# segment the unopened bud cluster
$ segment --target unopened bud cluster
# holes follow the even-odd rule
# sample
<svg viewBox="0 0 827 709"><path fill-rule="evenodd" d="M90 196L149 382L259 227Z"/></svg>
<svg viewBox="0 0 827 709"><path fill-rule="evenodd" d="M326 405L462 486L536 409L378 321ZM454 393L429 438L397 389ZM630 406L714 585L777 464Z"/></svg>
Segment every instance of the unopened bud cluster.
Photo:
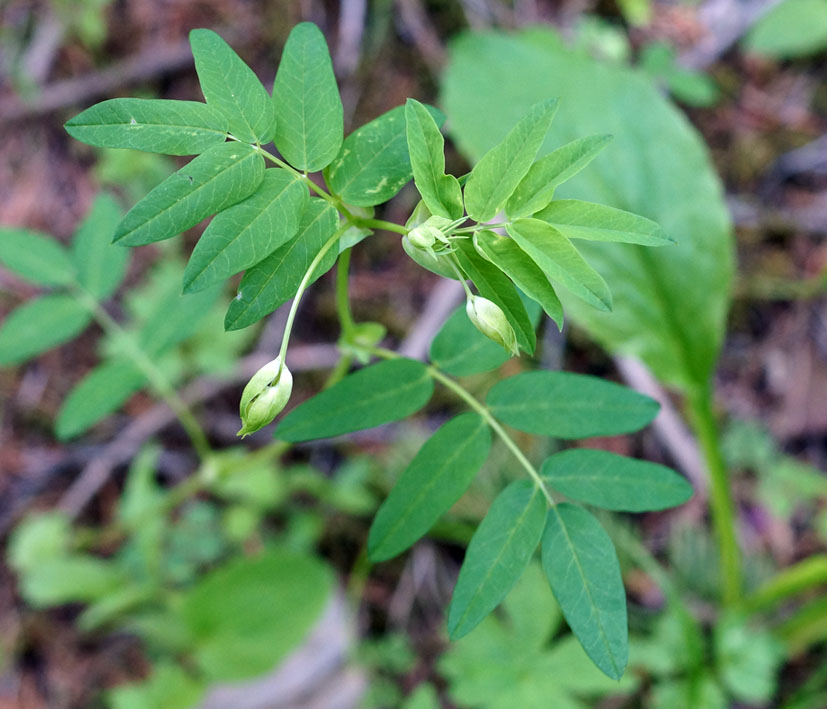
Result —
<svg viewBox="0 0 827 709"><path fill-rule="evenodd" d="M240 405L240 415L243 427L236 434L243 437L256 431L269 424L284 408L292 393L293 378L288 368L281 365L281 358L277 357L257 371L247 384L242 394Z"/></svg>

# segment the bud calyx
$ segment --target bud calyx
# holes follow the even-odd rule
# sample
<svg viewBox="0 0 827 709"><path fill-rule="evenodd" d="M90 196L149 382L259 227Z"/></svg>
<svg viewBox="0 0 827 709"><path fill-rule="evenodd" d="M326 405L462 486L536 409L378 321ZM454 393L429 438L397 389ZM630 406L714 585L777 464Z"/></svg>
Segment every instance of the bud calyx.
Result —
<svg viewBox="0 0 827 709"><path fill-rule="evenodd" d="M268 424L282 411L289 399L292 391L293 380L292 375L286 366L282 366L280 357L277 357L256 372L245 387L240 402L240 415L242 423L242 427L237 434L243 437L260 429Z"/></svg>
<svg viewBox="0 0 827 709"><path fill-rule="evenodd" d="M518 348L515 333L500 307L493 302L480 296L470 295L466 304L466 311L469 318L476 328L490 339L502 346L513 355L518 355Z"/></svg>

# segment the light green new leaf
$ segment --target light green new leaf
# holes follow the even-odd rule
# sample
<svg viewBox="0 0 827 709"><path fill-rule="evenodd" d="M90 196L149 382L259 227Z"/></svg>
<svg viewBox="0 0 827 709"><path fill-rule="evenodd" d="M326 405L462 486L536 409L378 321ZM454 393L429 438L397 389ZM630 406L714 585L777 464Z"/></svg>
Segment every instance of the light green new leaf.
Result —
<svg viewBox="0 0 827 709"><path fill-rule="evenodd" d="M99 421L118 409L136 392L145 384L145 378L131 363L120 359L115 359L100 365L87 374L72 390L62 404L55 423L56 435L62 440L67 440L82 433Z"/></svg>
<svg viewBox="0 0 827 709"><path fill-rule="evenodd" d="M107 100L90 107L67 122L64 126L70 135L81 142L98 147L131 149L173 155L194 155L226 140L228 123L222 113L204 103L189 101L154 99L119 98Z"/></svg>
<svg viewBox="0 0 827 709"><path fill-rule="evenodd" d="M497 304L502 310L515 332L518 345L529 354L533 354L536 344L535 330L517 291L508 278L495 266L478 254L472 244L467 239L457 242L456 256L463 271L472 281L482 296Z"/></svg>
<svg viewBox="0 0 827 709"><path fill-rule="evenodd" d="M406 137L405 106L397 106L354 131L345 139L337 156L324 172L325 180L330 190L349 205L364 207L372 206L386 202L395 196L413 176ZM427 107L437 121L444 122L444 115L435 108Z"/></svg>
<svg viewBox="0 0 827 709"><path fill-rule="evenodd" d="M104 300L113 294L123 280L129 260L129 251L112 244L112 237L122 216L120 208L115 200L107 194L102 194L97 197L88 213L74 235L72 245L72 256L80 283L91 295L100 300Z"/></svg>
<svg viewBox="0 0 827 709"><path fill-rule="evenodd" d="M494 370L510 359L511 355L501 346L484 335L472 324L467 315L464 304L454 311L434 338L430 347L430 359L440 369L454 376L466 376Z"/></svg>
<svg viewBox="0 0 827 709"><path fill-rule="evenodd" d="M546 275L551 280L561 283L573 293L594 307L604 311L610 311L612 307L612 296L608 286L602 277L585 260L565 236L552 226L537 219L520 219L508 225L507 230L524 252L528 254Z"/></svg>
<svg viewBox="0 0 827 709"><path fill-rule="evenodd" d="M368 539L368 555L372 562L382 561L394 557L412 545L427 532L432 526L464 493L487 457L491 446L490 428L477 413L465 413L444 424L422 447L401 476L376 514Z"/></svg>
<svg viewBox="0 0 827 709"><path fill-rule="evenodd" d="M201 87L208 105L220 111L227 120L230 133L239 140L251 143L268 143L273 137L275 127L275 114L271 98L253 71L217 33L207 29L196 29L190 32L189 38Z"/></svg>
<svg viewBox="0 0 827 709"><path fill-rule="evenodd" d="M130 210L118 226L113 240L123 246L136 246L168 239L196 225L205 218L242 200L254 192L263 179L264 169L263 157L252 147L236 141L215 146L194 159L156 187Z"/></svg>
<svg viewBox="0 0 827 709"><path fill-rule="evenodd" d="M343 134L343 108L325 38L317 26L309 22L303 22L293 28L286 42L273 87L273 98L277 119L275 137L275 145L287 161L295 168L311 172L321 170L334 160L342 146Z"/></svg>
<svg viewBox="0 0 827 709"><path fill-rule="evenodd" d="M303 182L285 170L268 168L258 189L244 200L218 214L205 230L192 253L184 274L184 292L193 292L204 289L261 261L293 237L298 230L300 220L308 199L307 189Z"/></svg>
<svg viewBox="0 0 827 709"><path fill-rule="evenodd" d="M587 449L570 449L554 455L543 462L541 473L550 485L572 499L609 510L635 512L665 509L683 504L692 496L692 487L684 478L668 467L650 462L625 457L607 451Z"/></svg>
<svg viewBox="0 0 827 709"><path fill-rule="evenodd" d="M297 233L290 241L279 248L266 258L246 271L239 286L237 295L230 304L224 323L226 330L236 330L249 326L272 312L281 305L294 297L303 276L318 253L337 228L338 218L335 208L320 199L310 199L302 215ZM335 262L338 251L334 246L323 257L310 282L314 281L330 269Z"/></svg>
<svg viewBox="0 0 827 709"><path fill-rule="evenodd" d="M280 422L274 434L276 438L292 442L297 442L330 437L374 427L386 423L402 419L416 412L428 402L433 391L433 381L429 375L424 364L413 360L401 358L371 365L349 375L332 387L323 391L295 408Z"/></svg>
<svg viewBox="0 0 827 709"><path fill-rule="evenodd" d="M521 576L535 551L543 531L547 503L541 492L529 481L519 480L511 483L495 500L470 541L453 594L448 613L448 631L451 639L456 640L468 633L498 605Z"/></svg>
<svg viewBox="0 0 827 709"><path fill-rule="evenodd" d="M662 246L674 244L674 240L669 237L658 224L648 219L625 211L599 204L575 200L555 200L534 216L549 224L569 239L575 238L593 241L615 242L653 246Z"/></svg>
<svg viewBox="0 0 827 709"><path fill-rule="evenodd" d="M473 168L464 188L465 205L470 217L479 222L491 220L503 207L530 168L545 138L557 108L557 99L548 99L533 106L508 134L502 142L485 154Z"/></svg>
<svg viewBox="0 0 827 709"><path fill-rule="evenodd" d="M21 593L28 603L35 607L40 608L78 602L88 602L97 600L114 592L123 586L126 581L121 570L115 563L85 554L69 554L42 562L26 572L21 579Z"/></svg>
<svg viewBox="0 0 827 709"><path fill-rule="evenodd" d="M591 659L605 674L614 679L620 679L628 661L628 636L626 598L617 558L612 541L596 519L583 508L563 502L550 510L542 542L542 564L556 598L570 627Z"/></svg>
<svg viewBox="0 0 827 709"><path fill-rule="evenodd" d="M547 277L531 258L518 245L514 240L488 230L475 233L475 244L486 257L497 266L527 295L541 305L546 314L557 324L558 329L562 330L564 316L562 305Z"/></svg>
<svg viewBox="0 0 827 709"><path fill-rule="evenodd" d="M827 51L827 0L785 0L770 9L758 20L746 36L744 44L748 50L779 59L787 59L815 55Z"/></svg>
<svg viewBox="0 0 827 709"><path fill-rule="evenodd" d="M552 200L556 187L575 175L592 161L612 139L612 135L595 135L573 141L555 150L533 164L506 204L506 215L512 219L530 216L547 205Z"/></svg>
<svg viewBox="0 0 827 709"><path fill-rule="evenodd" d="M52 237L25 229L9 228L0 228L0 263L27 280L38 285L51 286L66 285L74 281L77 273L65 248Z"/></svg>
<svg viewBox="0 0 827 709"><path fill-rule="evenodd" d="M164 709L189 709L200 704L206 689L202 682L194 678L180 666L169 661L162 661L154 664L152 672L147 679L136 683L119 685L105 692L107 709L145 709L149 707L164 707Z"/></svg>
<svg viewBox="0 0 827 709"><path fill-rule="evenodd" d="M29 301L12 311L0 327L0 364L8 365L19 363L71 339L81 332L90 322L91 316L85 307L69 295L61 294L50 294Z"/></svg>
<svg viewBox="0 0 827 709"><path fill-rule="evenodd" d="M640 430L651 422L659 411L659 404L652 399L620 385L594 377L557 371L536 371L519 374L497 382L491 389L487 397L487 405L494 416L516 429L530 433L568 439L624 434Z"/></svg>
<svg viewBox="0 0 827 709"><path fill-rule="evenodd" d="M462 191L458 182L454 175L445 175L444 139L434 118L425 106L413 99L408 99L405 108L406 138L415 184L426 205L432 214L451 219L457 219L463 215Z"/></svg>

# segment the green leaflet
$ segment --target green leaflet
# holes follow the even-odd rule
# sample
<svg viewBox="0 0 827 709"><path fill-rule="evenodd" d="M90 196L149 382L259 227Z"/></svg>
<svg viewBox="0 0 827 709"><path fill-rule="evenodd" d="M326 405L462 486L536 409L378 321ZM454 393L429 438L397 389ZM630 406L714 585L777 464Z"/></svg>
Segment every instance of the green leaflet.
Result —
<svg viewBox="0 0 827 709"><path fill-rule="evenodd" d="M72 553L44 561L31 569L21 578L21 593L28 603L37 608L42 608L76 602L89 602L97 600L115 592L126 583L123 572L115 563L85 554Z"/></svg>
<svg viewBox="0 0 827 709"><path fill-rule="evenodd" d="M222 113L204 103L189 101L154 99L119 98L104 101L87 109L71 119L65 125L66 130L73 138L90 145L107 148L122 148L174 155L194 155L226 140L228 123Z"/></svg>
<svg viewBox="0 0 827 709"><path fill-rule="evenodd" d="M125 276L130 254L127 250L112 244L112 237L122 216L120 208L115 200L108 195L102 194L97 197L88 213L74 235L72 245L72 256L77 272L78 281L95 299L104 300L115 292Z"/></svg>
<svg viewBox="0 0 827 709"><path fill-rule="evenodd" d="M527 295L540 304L545 312L557 325L559 330L562 330L564 314L561 302L545 274L536 264L517 244L514 240L488 230L476 232L474 243L484 256L498 267Z"/></svg>
<svg viewBox="0 0 827 709"><path fill-rule="evenodd" d="M137 344L149 357L155 357L194 334L215 303L220 293L220 288L213 288L193 294L181 295L175 281L169 281L166 291L156 301L153 308L147 315L137 335Z"/></svg>
<svg viewBox="0 0 827 709"><path fill-rule="evenodd" d="M308 199L307 189L303 182L286 170L268 168L258 189L249 197L218 214L203 233L191 255L184 274L184 292L193 292L204 289L261 261L293 237L298 230L300 220Z"/></svg>
<svg viewBox="0 0 827 709"><path fill-rule="evenodd" d="M118 226L113 240L124 246L134 246L147 244L170 238L192 227L207 217L240 201L254 192L263 179L264 169L263 157L252 147L239 142L228 142L213 147L194 159L156 187L130 210Z"/></svg>
<svg viewBox="0 0 827 709"><path fill-rule="evenodd" d="M413 99L408 99L405 108L406 138L415 184L425 204L432 214L451 219L457 219L463 215L462 191L458 182L454 175L445 175L444 139L434 118L425 106Z"/></svg>
<svg viewBox="0 0 827 709"><path fill-rule="evenodd" d="M495 266L480 256L467 239L457 242L456 256L463 271L472 281L482 296L497 304L503 311L515 332L519 346L529 354L533 354L536 344L535 330L517 291L507 277Z"/></svg>
<svg viewBox="0 0 827 709"><path fill-rule="evenodd" d="M50 294L28 301L11 312L0 328L0 364L17 364L71 339L82 331L89 324L91 317L86 308L71 296L63 294Z"/></svg>
<svg viewBox="0 0 827 709"><path fill-rule="evenodd" d="M827 0L784 0L762 15L747 34L744 43L747 50L779 59L787 59L814 55L824 51L827 46Z"/></svg>
<svg viewBox="0 0 827 709"><path fill-rule="evenodd" d="M590 266L566 237L553 227L546 223L537 219L521 219L507 225L508 232L517 243L534 261L546 275L550 279L562 284L574 294L596 308L609 312L612 307L612 297L608 286L601 276Z"/></svg>
<svg viewBox="0 0 827 709"><path fill-rule="evenodd" d="M255 74L220 36L208 29L196 29L190 32L189 38L202 91L209 106L218 110L226 118L230 133L239 140L251 143L267 143L272 139L275 127L275 114L271 98Z"/></svg>
<svg viewBox="0 0 827 709"><path fill-rule="evenodd" d="M72 390L62 404L55 423L55 434L63 441L78 435L115 411L145 384L145 377L129 362L118 359L101 364L86 375Z"/></svg>
<svg viewBox="0 0 827 709"><path fill-rule="evenodd" d="M550 224L566 237L596 241L629 243L650 246L661 246L674 244L674 240L669 237L658 224L648 219L628 212L604 205L576 200L555 200L537 214L535 218Z"/></svg>
<svg viewBox="0 0 827 709"><path fill-rule="evenodd" d="M315 257L337 228L338 218L335 208L320 199L310 199L301 217L297 234L288 242L246 272L240 283L237 295L230 304L225 320L225 330L237 330L255 323L295 296L299 283ZM313 277L314 281L332 267L337 257L337 249L331 248L322 260Z"/></svg>
<svg viewBox="0 0 827 709"><path fill-rule="evenodd" d="M314 557L285 549L271 547L254 556L236 558L202 578L181 599L181 613L187 629L194 641L194 662L210 681L227 681L243 679L267 672L304 639L323 610L333 588L334 579L330 569Z"/></svg>
<svg viewBox="0 0 827 709"><path fill-rule="evenodd" d="M612 135L595 135L575 140L555 150L533 164L506 204L506 214L512 219L530 216L547 205L553 197L556 187L575 175L592 161L612 139Z"/></svg>
<svg viewBox="0 0 827 709"><path fill-rule="evenodd" d="M469 216L479 222L489 221L500 211L530 168L545 138L557 108L557 99L548 99L533 106L508 134L502 142L485 154L473 168L464 188L465 204Z"/></svg>
<svg viewBox="0 0 827 709"><path fill-rule="evenodd" d="M325 180L330 190L349 205L366 207L384 203L397 194L413 176L406 137L405 106L398 106L357 129L345 139L337 156L324 172ZM432 107L426 107L437 120L444 121L444 115Z"/></svg>
<svg viewBox="0 0 827 709"><path fill-rule="evenodd" d="M523 573L537 546L543 531L547 503L540 491L530 481L520 480L512 483L495 499L471 540L453 594L448 613L448 629L451 640L456 640L469 632L499 604Z"/></svg>
<svg viewBox="0 0 827 709"><path fill-rule="evenodd" d="M368 556L374 562L390 559L411 546L429 530L432 526L464 493L488 456L491 445L490 428L477 413L465 413L453 419L439 428L422 447L403 473L378 511L371 527L368 542Z"/></svg>
<svg viewBox="0 0 827 709"><path fill-rule="evenodd" d="M487 405L494 416L510 426L525 432L567 439L615 435L637 431L649 424L658 412L659 406L657 402L628 388L595 377L556 371L535 371L516 375L497 382L491 389L487 397Z"/></svg>
<svg viewBox="0 0 827 709"><path fill-rule="evenodd" d="M467 315L464 304L455 310L442 327L431 343L429 356L432 362L443 371L454 376L466 376L494 370L510 359L510 354L502 347L484 335L472 324Z"/></svg>
<svg viewBox="0 0 827 709"><path fill-rule="evenodd" d="M144 680L135 683L119 685L105 692L107 706L113 709L139 709L145 707L164 707L164 709L189 709L200 704L207 688L194 678L180 666L169 661L158 661L153 664L152 673Z"/></svg>
<svg viewBox="0 0 827 709"><path fill-rule="evenodd" d="M320 170L333 161L342 146L343 132L343 109L325 38L316 25L304 21L293 28L286 42L273 87L273 97L277 120L274 140L277 148L288 162L295 168L311 172Z"/></svg>
<svg viewBox="0 0 827 709"><path fill-rule="evenodd" d="M597 520L583 508L566 503L561 503L550 509L542 541L542 564L556 598L570 627L588 655L603 672L613 679L620 679L628 661L628 639L626 598L617 557L611 540Z"/></svg>
<svg viewBox="0 0 827 709"><path fill-rule="evenodd" d="M51 237L24 229L10 228L0 228L0 263L27 280L38 285L49 286L66 285L73 282L76 276L75 269L65 248Z"/></svg>
<svg viewBox="0 0 827 709"><path fill-rule="evenodd" d="M297 442L330 437L374 427L386 423L402 419L416 412L428 402L433 391L433 382L422 362L401 358L371 365L347 376L335 385L296 407L279 423L274 437L291 442Z"/></svg>
<svg viewBox="0 0 827 709"><path fill-rule="evenodd" d="M684 478L668 467L650 462L629 458L602 450L580 449L571 449L551 456L542 465L541 474L551 486L574 500L611 510L633 512L639 512L665 509L683 504L692 496L692 487Z"/></svg>

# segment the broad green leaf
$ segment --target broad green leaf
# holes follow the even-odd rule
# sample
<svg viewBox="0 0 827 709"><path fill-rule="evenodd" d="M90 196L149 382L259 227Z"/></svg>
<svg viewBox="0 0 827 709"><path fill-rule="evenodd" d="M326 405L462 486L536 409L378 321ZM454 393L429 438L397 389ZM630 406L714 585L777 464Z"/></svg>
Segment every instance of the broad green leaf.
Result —
<svg viewBox="0 0 827 709"><path fill-rule="evenodd" d="M291 442L297 442L330 437L365 429L405 418L422 408L430 399L433 389L433 381L422 363L413 360L400 358L371 365L349 375L332 387L323 391L295 408L279 423L274 437Z"/></svg>
<svg viewBox="0 0 827 709"><path fill-rule="evenodd" d="M454 376L466 376L494 370L510 359L510 354L502 347L481 333L471 322L466 313L466 309L463 304L451 315L434 338L430 347L430 359L437 367Z"/></svg>
<svg viewBox="0 0 827 709"><path fill-rule="evenodd" d="M20 586L21 593L28 603L39 608L77 602L87 602L94 601L116 591L123 586L126 581L121 570L115 563L88 555L70 554L45 561L26 571L22 576Z"/></svg>
<svg viewBox="0 0 827 709"><path fill-rule="evenodd" d="M109 195L101 194L95 200L90 210L74 235L72 245L72 256L80 284L96 299L103 300L111 296L122 282L128 264L129 254L127 250L112 244L112 237L122 216L120 208L115 200Z"/></svg>
<svg viewBox="0 0 827 709"><path fill-rule="evenodd" d="M451 219L457 219L463 215L462 192L458 181L454 176L445 174L444 140L436 122L426 107L414 99L408 99L405 108L406 138L415 184L425 204L432 214Z"/></svg>
<svg viewBox="0 0 827 709"><path fill-rule="evenodd" d="M495 266L478 254L472 244L467 240L457 242L456 256L463 271L472 281L482 296L497 304L502 310L515 332L518 345L529 354L533 354L536 344L535 330L517 291L508 278Z"/></svg>
<svg viewBox="0 0 827 709"><path fill-rule="evenodd" d="M464 188L465 205L470 217L479 222L491 220L503 207L531 166L546 136L557 108L557 99L547 99L533 106L500 143L485 154L473 168Z"/></svg>
<svg viewBox="0 0 827 709"><path fill-rule="evenodd" d="M252 194L262 181L264 173L263 157L252 147L236 141L215 146L194 159L155 188L132 208L119 224L113 240L123 246L136 246L168 239L194 226L207 217L225 209Z"/></svg>
<svg viewBox="0 0 827 709"><path fill-rule="evenodd" d="M566 237L558 230L546 223L537 219L520 219L508 225L507 230L517 243L536 263L549 279L560 283L580 298L599 310L608 311L612 310L612 296L608 286L600 274L590 266Z"/></svg>
<svg viewBox="0 0 827 709"><path fill-rule="evenodd" d="M143 322L137 335L137 345L152 357L159 355L175 345L194 335L216 301L220 293L220 289L215 287L193 294L182 295L177 282L169 281L166 289L157 300Z"/></svg>
<svg viewBox="0 0 827 709"><path fill-rule="evenodd" d="M221 112L226 120L230 133L239 140L251 143L268 143L273 137L276 120L272 101L268 93L255 74L223 39L213 31L206 29L195 29L190 32L189 38L202 91L209 106Z"/></svg>
<svg viewBox="0 0 827 709"><path fill-rule="evenodd" d="M656 401L623 386L591 376L555 371L536 371L519 374L497 382L491 389L487 397L487 405L494 416L516 429L530 433L567 439L614 435L634 432L648 425L658 413L659 405Z"/></svg>
<svg viewBox="0 0 827 709"><path fill-rule="evenodd" d="M367 207L383 203L394 197L413 176L406 138L405 106L397 106L354 131L345 139L337 156L324 172L325 180L331 191L340 197L349 205ZM431 107L426 108L440 122L444 121L444 115Z"/></svg>
<svg viewBox="0 0 827 709"><path fill-rule="evenodd" d="M752 28L745 38L745 47L751 51L780 59L787 59L818 54L827 50L827 0L784 0L764 14Z"/></svg>
<svg viewBox="0 0 827 709"><path fill-rule="evenodd" d="M51 511L29 513L15 527L10 536L5 557L8 565L19 574L24 574L45 562L65 556L70 546L72 530L69 516L62 512Z"/></svg>
<svg viewBox="0 0 827 709"><path fill-rule="evenodd" d="M249 326L272 312L281 305L294 297L302 277L323 246L336 230L338 218L335 208L319 199L310 199L303 213L296 236L246 272L240 283L237 295L230 304L225 320L225 330L235 330ZM312 279L317 279L333 266L337 257L337 249L332 247L322 259Z"/></svg>
<svg viewBox="0 0 827 709"><path fill-rule="evenodd" d="M184 292L193 292L205 289L222 280L261 261L293 237L298 230L300 220L308 199L307 189L303 182L285 170L268 168L258 189L249 197L218 214L205 230L194 249L184 274Z"/></svg>
<svg viewBox="0 0 827 709"><path fill-rule="evenodd" d="M646 461L629 458L606 451L587 449L570 449L554 455L543 462L541 473L550 485L572 499L609 510L636 512L665 509L683 504L692 496L692 487L684 478L668 467Z"/></svg>
<svg viewBox="0 0 827 709"><path fill-rule="evenodd" d="M106 692L107 706L111 709L147 709L151 707L162 707L166 709L189 709L200 704L205 691L205 686L187 673L181 667L166 660L154 665L152 673L146 680L132 684L118 686Z"/></svg>
<svg viewBox="0 0 827 709"><path fill-rule="evenodd" d="M597 520L583 508L563 502L550 509L542 541L542 564L555 596L570 627L593 662L607 675L616 680L621 678L628 659L628 636L626 598L617 557L611 540Z"/></svg>
<svg viewBox="0 0 827 709"><path fill-rule="evenodd" d="M477 413L465 413L443 425L422 447L403 473L378 511L371 527L368 542L368 554L371 561L381 561L394 557L412 545L427 532L433 525L464 493L488 456L491 444L491 434L487 424Z"/></svg>
<svg viewBox="0 0 827 709"><path fill-rule="evenodd" d="M66 285L74 281L77 273L65 248L52 237L25 229L9 228L0 228L0 263L27 280L39 285L50 286Z"/></svg>
<svg viewBox="0 0 827 709"><path fill-rule="evenodd" d="M85 307L69 295L59 294L50 294L28 301L11 312L0 327L0 364L8 365L19 363L71 339L84 330L91 320L91 316Z"/></svg>
<svg viewBox="0 0 827 709"><path fill-rule="evenodd" d="M277 148L287 161L296 168L311 172L320 170L332 162L339 152L343 138L343 109L325 38L317 26L309 22L303 22L293 27L286 42L273 87L273 97L277 121L274 141Z"/></svg>
<svg viewBox="0 0 827 709"><path fill-rule="evenodd" d="M572 177L589 164L606 146L612 139L612 135L595 135L575 140L553 151L533 164L506 204L506 214L512 219L530 216L547 205L553 197L556 187Z"/></svg>
<svg viewBox="0 0 827 709"><path fill-rule="evenodd" d="M562 305L547 277L531 258L517 244L514 240L488 230L475 233L475 244L487 258L497 266L527 295L541 305L546 314L557 324L558 329L562 330L564 316Z"/></svg>
<svg viewBox="0 0 827 709"><path fill-rule="evenodd" d="M199 670L211 681L230 681L255 676L269 671L304 639L321 613L333 588L334 580L331 570L314 557L279 548L270 548L255 556L237 558L205 576L183 597L180 611L194 642L192 655Z"/></svg>
<svg viewBox="0 0 827 709"><path fill-rule="evenodd" d="M83 378L72 390L62 404L55 423L56 435L63 441L80 434L119 408L136 392L145 384L145 378L131 363L120 360L113 360L98 366Z"/></svg>
<svg viewBox="0 0 827 709"><path fill-rule="evenodd" d="M541 492L529 481L519 480L512 483L495 499L471 540L453 594L448 613L448 631L451 639L456 640L469 632L501 602L521 576L533 555L542 534L546 513L546 502Z"/></svg>
<svg viewBox="0 0 827 709"><path fill-rule="evenodd" d="M173 155L194 155L226 140L228 120L217 110L201 102L157 99L118 98L104 101L87 109L65 123L66 131L75 139L95 147L129 149Z"/></svg>
<svg viewBox="0 0 827 709"><path fill-rule="evenodd" d="M574 200L555 200L537 214L536 218L550 224L569 239L575 238L594 241L617 242L650 246L661 246L675 244L673 240L653 221L625 211L599 204Z"/></svg>
<svg viewBox="0 0 827 709"><path fill-rule="evenodd" d="M492 32L465 35L452 45L452 60L443 78L442 98L457 145L472 163L486 153L535 102L549 95L560 96L561 108L541 155L565 141L608 132L616 136L601 158L557 189L557 195L603 203L651 218L678 242L674 248L662 249L616 244L581 242L579 248L592 266L611 284L615 302L612 314L601 313L561 293L569 316L609 350L641 358L659 379L689 392L707 384L722 341L733 273L733 247L730 222L719 181L712 168L705 145L683 114L662 97L659 88L639 72L601 62L564 48L557 35L547 30L532 30L516 36Z"/></svg>

